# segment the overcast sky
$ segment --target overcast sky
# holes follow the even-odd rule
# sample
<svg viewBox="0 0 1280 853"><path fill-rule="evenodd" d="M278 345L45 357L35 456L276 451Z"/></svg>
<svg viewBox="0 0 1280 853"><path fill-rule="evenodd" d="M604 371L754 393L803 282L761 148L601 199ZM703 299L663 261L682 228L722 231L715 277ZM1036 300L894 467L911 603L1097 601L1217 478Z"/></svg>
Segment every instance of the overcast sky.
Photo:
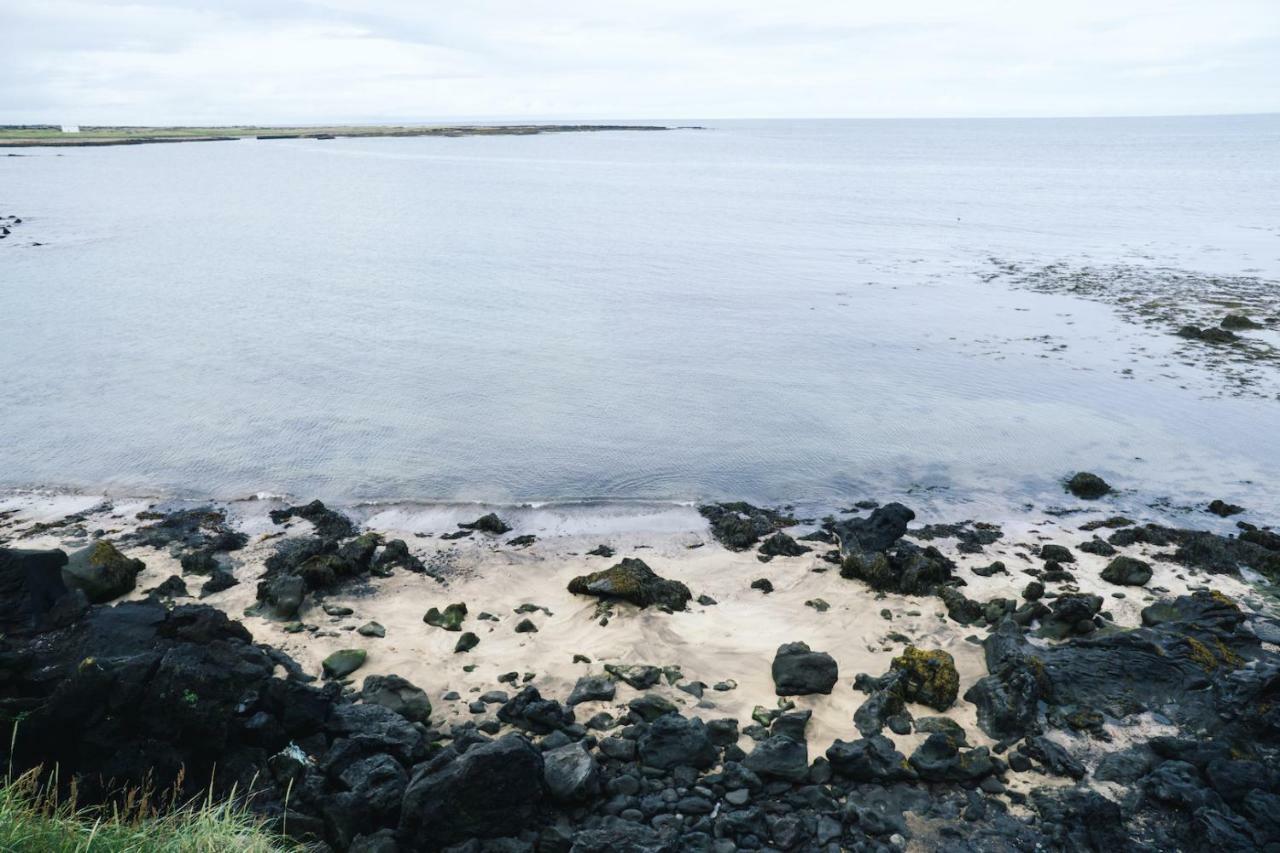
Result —
<svg viewBox="0 0 1280 853"><path fill-rule="evenodd" d="M640 118L970 116L1188 114L1280 111L1280 0L640 0L222 0L161 2L101 0L0 0L0 122L193 123L431 120L468 117Z"/></svg>

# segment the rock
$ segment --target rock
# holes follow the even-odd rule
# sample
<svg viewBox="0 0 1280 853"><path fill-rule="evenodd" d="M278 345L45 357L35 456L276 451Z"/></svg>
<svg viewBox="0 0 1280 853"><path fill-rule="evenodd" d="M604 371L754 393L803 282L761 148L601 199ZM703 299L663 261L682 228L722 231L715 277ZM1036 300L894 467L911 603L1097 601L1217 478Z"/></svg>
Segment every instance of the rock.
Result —
<svg viewBox="0 0 1280 853"><path fill-rule="evenodd" d="M805 729L812 712L807 710L782 715L774 722L770 736L757 745L742 763L750 770L763 778L783 779L795 783L803 782L807 779L809 771Z"/></svg>
<svg viewBox="0 0 1280 853"><path fill-rule="evenodd" d="M950 737L941 733L933 733L912 754L908 760L909 765L923 780L933 782L969 782L976 781L994 772L995 767L985 747L961 751Z"/></svg>
<svg viewBox="0 0 1280 853"><path fill-rule="evenodd" d="M1254 321L1244 314L1236 313L1228 313L1219 323L1220 328L1230 330L1253 329L1259 329L1264 328L1263 325Z"/></svg>
<svg viewBox="0 0 1280 853"><path fill-rule="evenodd" d="M1066 483L1066 490L1075 496L1082 499L1098 499L1112 491L1112 487L1100 477L1089 472L1077 472Z"/></svg>
<svg viewBox="0 0 1280 853"><path fill-rule="evenodd" d="M1027 737L1019 747L1019 752L1040 763L1049 774L1065 776L1075 779L1081 779L1087 774L1084 765L1072 756L1063 746L1042 736Z"/></svg>
<svg viewBox="0 0 1280 853"><path fill-rule="evenodd" d="M662 716L653 722L641 733L636 743L641 762L647 766L662 770L668 770L681 766L690 766L700 769L710 767L716 760L716 751L701 720L696 718L686 719L675 713Z"/></svg>
<svg viewBox="0 0 1280 853"><path fill-rule="evenodd" d="M1080 551L1100 556L1114 556L1117 552L1115 548L1100 538L1094 538L1090 540L1082 543L1078 547Z"/></svg>
<svg viewBox="0 0 1280 853"><path fill-rule="evenodd" d="M805 600L805 605L811 607L819 612L826 612L830 607L829 603L820 598Z"/></svg>
<svg viewBox="0 0 1280 853"><path fill-rule="evenodd" d="M831 528L840 541L842 552L849 554L882 552L892 547L906 532L908 523L915 518L915 512L897 502L874 509L868 518L849 518L835 522Z"/></svg>
<svg viewBox="0 0 1280 853"><path fill-rule="evenodd" d="M921 703L940 711L946 711L955 701L958 690L959 678L952 656L943 650L925 651L909 645L900 656L894 658L891 663L891 670L903 673L903 678L898 683L904 701Z"/></svg>
<svg viewBox="0 0 1280 853"><path fill-rule="evenodd" d="M66 553L60 550L36 550L0 548L0 634L7 635L23 634L51 627L50 614L58 602L67 598L69 591L63 579L63 567L69 562Z"/></svg>
<svg viewBox="0 0 1280 853"><path fill-rule="evenodd" d="M876 590L912 595L925 595L934 593L940 585L951 579L955 565L932 545L922 549L911 543L903 541L892 551L873 553L851 552L842 560L840 572L842 577L862 580Z"/></svg>
<svg viewBox="0 0 1280 853"><path fill-rule="evenodd" d="M1022 597L1029 602L1039 601L1044 596L1045 590L1043 583L1036 581L1030 581L1023 590Z"/></svg>
<svg viewBox="0 0 1280 853"><path fill-rule="evenodd" d="M64 581L68 587L81 589L91 603L104 603L134 590L137 576L145 567L143 561L126 557L108 540L100 540L93 545L71 554L62 572Z"/></svg>
<svg viewBox="0 0 1280 853"><path fill-rule="evenodd" d="M1054 544L1048 544L1041 547L1039 557L1045 561L1052 561L1060 563L1070 563L1075 562L1075 557L1069 549L1063 546Z"/></svg>
<svg viewBox="0 0 1280 853"><path fill-rule="evenodd" d="M938 733L945 734L960 746L966 746L966 734L962 726L951 718L942 716L920 717L914 721L914 730L919 733L927 734Z"/></svg>
<svg viewBox="0 0 1280 853"><path fill-rule="evenodd" d="M552 798L560 802L573 803L591 799L599 793L601 785L599 765L581 742L575 742L543 753L544 765L544 779L548 791Z"/></svg>
<svg viewBox="0 0 1280 853"><path fill-rule="evenodd" d="M829 694L838 679L838 667L836 662L828 653L812 651L808 645L802 642L783 644L778 649L772 664L772 673L776 694L780 696L819 694Z"/></svg>
<svg viewBox="0 0 1280 853"><path fill-rule="evenodd" d="M656 684L662 675L662 671L656 666L641 664L631 664L625 665L605 664L605 671L615 678L624 682L636 690L646 690Z"/></svg>
<svg viewBox="0 0 1280 853"><path fill-rule="evenodd" d="M609 677L598 675L589 675L580 677L565 703L571 706L589 701L611 701L616 695L616 683Z"/></svg>
<svg viewBox="0 0 1280 853"><path fill-rule="evenodd" d="M641 559L625 558L621 562L606 570L574 578L567 587L572 594L592 595L608 600L617 599L624 600L643 608L654 605L674 610L684 610L692 595L685 584L659 577Z"/></svg>
<svg viewBox="0 0 1280 853"><path fill-rule="evenodd" d="M996 561L985 567L974 567L973 570L975 574L981 577L990 577L999 574L1009 574L1005 565L1002 561Z"/></svg>
<svg viewBox="0 0 1280 853"><path fill-rule="evenodd" d="M520 735L508 735L497 740L473 746L460 756L437 769L431 763L416 771L404 794L398 836L408 851L430 851L473 838L493 838L517 834L531 824L545 793L544 758L536 748Z"/></svg>
<svg viewBox="0 0 1280 853"><path fill-rule="evenodd" d="M514 633L538 633L538 628L530 619L526 618L519 621L514 629Z"/></svg>
<svg viewBox="0 0 1280 853"><path fill-rule="evenodd" d="M290 575L280 575L260 582L257 591L257 596L259 601L258 612L267 617L282 620L292 620L297 618L306 590L305 584L302 578Z"/></svg>
<svg viewBox="0 0 1280 853"><path fill-rule="evenodd" d="M463 632L455 645L454 653L460 653L467 652L476 647L480 641L477 635L471 632Z"/></svg>
<svg viewBox="0 0 1280 853"><path fill-rule="evenodd" d="M587 552L587 556L597 556L607 558L612 558L615 554L614 549L606 545L602 544Z"/></svg>
<svg viewBox="0 0 1280 853"><path fill-rule="evenodd" d="M354 672L364 664L367 658L367 652L361 649L345 649L334 652L324 659L322 666L325 679L341 679Z"/></svg>
<svg viewBox="0 0 1280 853"><path fill-rule="evenodd" d="M425 573L426 568L420 559L412 555L407 544L402 539L394 539L385 543L383 550L378 556L374 564L379 569L381 574L386 574L393 568L399 567L418 574Z"/></svg>
<svg viewBox="0 0 1280 853"><path fill-rule="evenodd" d="M574 723L573 710L565 709L558 701L542 699L539 691L534 686L526 686L521 692L502 706L496 714L499 720L537 734L549 734Z"/></svg>
<svg viewBox="0 0 1280 853"><path fill-rule="evenodd" d="M381 638L385 637L386 633L385 627L375 621L370 621L358 627L356 630L358 634L368 637Z"/></svg>
<svg viewBox="0 0 1280 853"><path fill-rule="evenodd" d="M322 611L327 615L333 617L343 617L352 615L354 611L351 607L329 604L322 604Z"/></svg>
<svg viewBox="0 0 1280 853"><path fill-rule="evenodd" d="M214 570L207 581L202 585L200 595L202 597L217 593L238 585L239 581L226 569L219 568Z"/></svg>
<svg viewBox="0 0 1280 853"><path fill-rule="evenodd" d="M761 538L781 529L798 523L796 519L776 511L753 506L744 502L731 502L699 506L699 511L710 523L712 535L725 547L734 551L746 550L756 544Z"/></svg>
<svg viewBox="0 0 1280 853"><path fill-rule="evenodd" d="M905 756L894 748L893 742L888 738L879 734L851 742L847 742L837 739L826 752L826 757L833 771L839 775L856 782L883 784L912 779L917 775L907 762Z"/></svg>
<svg viewBox="0 0 1280 853"><path fill-rule="evenodd" d="M509 532L512 528L494 513L489 513L471 522L458 524L459 529L483 532L494 535L500 535Z"/></svg>
<svg viewBox="0 0 1280 853"><path fill-rule="evenodd" d="M277 524L282 524L290 518L296 516L312 523L318 536L325 539L337 540L354 536L357 532L354 524L342 514L329 509L318 499L304 506L292 506L270 512L271 520Z"/></svg>
<svg viewBox="0 0 1280 853"><path fill-rule="evenodd" d="M537 538L535 534L526 534L508 539L506 544L511 547L528 547L535 543Z"/></svg>
<svg viewBox="0 0 1280 853"><path fill-rule="evenodd" d="M1118 556L1111 560L1101 574L1102 579L1114 584L1129 586L1143 586L1152 578L1152 571L1149 563L1127 556Z"/></svg>
<svg viewBox="0 0 1280 853"><path fill-rule="evenodd" d="M424 616L423 621L427 624L448 631L460 631L468 611L465 603L454 603L446 606L443 611L435 607L430 608Z"/></svg>
<svg viewBox="0 0 1280 853"><path fill-rule="evenodd" d="M1239 514L1245 511L1244 507L1222 501L1223 500L1215 499L1208 504L1206 511L1224 518L1233 515Z"/></svg>
<svg viewBox="0 0 1280 853"><path fill-rule="evenodd" d="M765 557L792 557L799 556L812 551L810 547L800 545L791 536L779 531L763 541L759 548L759 554Z"/></svg>
<svg viewBox="0 0 1280 853"><path fill-rule="evenodd" d="M628 706L631 711L646 722L651 722L664 714L678 711L678 707L668 700L656 694L647 693L630 701Z"/></svg>
<svg viewBox="0 0 1280 853"><path fill-rule="evenodd" d="M762 593L767 594L773 592L773 585L767 578L760 578L753 581L750 585L750 588L760 590Z"/></svg>
<svg viewBox="0 0 1280 853"><path fill-rule="evenodd" d="M1102 600L1100 596L1081 593L1065 593L1052 600L1049 606L1051 612L1041 620L1040 636L1058 639L1075 634L1087 634L1092 632L1095 626L1094 619L1101 610Z"/></svg>
<svg viewBox="0 0 1280 853"><path fill-rule="evenodd" d="M172 599L182 597L187 597L189 593L185 582L180 576L172 575L159 585L148 592L151 594L163 598L168 598Z"/></svg>
<svg viewBox="0 0 1280 853"><path fill-rule="evenodd" d="M376 704L387 708L412 722L428 723L433 707L424 691L398 675L389 675L371 675L365 678L361 695L362 701L369 704Z"/></svg>

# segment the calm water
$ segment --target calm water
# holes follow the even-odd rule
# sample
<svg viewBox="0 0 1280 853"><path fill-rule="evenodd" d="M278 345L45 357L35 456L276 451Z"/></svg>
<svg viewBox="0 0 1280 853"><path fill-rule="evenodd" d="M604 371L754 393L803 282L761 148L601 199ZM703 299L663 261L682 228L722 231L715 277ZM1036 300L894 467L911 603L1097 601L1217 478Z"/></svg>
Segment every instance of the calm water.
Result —
<svg viewBox="0 0 1280 853"><path fill-rule="evenodd" d="M1021 262L1149 263L1199 271L1280 275L1280 117L1204 119L716 123L708 130L443 139L235 142L68 150L0 160L0 213L24 216L22 230L0 248L0 483L233 496L262 491L337 499L751 498L832 500L926 489L933 495L1044 497L1061 474L1086 466L1152 496L1225 496L1280 510L1280 403L1214 398L1215 378L1194 368L1156 364L1175 344L1120 321L1111 307L983 284L990 255ZM1136 345L1156 359L1132 362Z"/></svg>

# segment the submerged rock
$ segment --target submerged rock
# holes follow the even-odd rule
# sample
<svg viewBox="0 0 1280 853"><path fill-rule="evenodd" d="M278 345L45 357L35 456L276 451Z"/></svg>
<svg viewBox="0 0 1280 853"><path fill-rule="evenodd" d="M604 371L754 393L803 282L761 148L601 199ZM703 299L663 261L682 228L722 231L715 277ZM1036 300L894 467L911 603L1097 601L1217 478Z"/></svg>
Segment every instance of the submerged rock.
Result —
<svg viewBox="0 0 1280 853"><path fill-rule="evenodd" d="M1066 483L1066 490L1078 498L1087 499L1098 499L1112 491L1112 487L1098 475L1088 472L1077 472Z"/></svg>
<svg viewBox="0 0 1280 853"><path fill-rule="evenodd" d="M608 569L575 578L571 581L568 588L571 593L596 596L607 600L614 599L624 600L640 607L659 606L675 610L684 610L692 596L687 586L682 583L662 578L656 574L641 560L634 558L624 558L621 562Z"/></svg>

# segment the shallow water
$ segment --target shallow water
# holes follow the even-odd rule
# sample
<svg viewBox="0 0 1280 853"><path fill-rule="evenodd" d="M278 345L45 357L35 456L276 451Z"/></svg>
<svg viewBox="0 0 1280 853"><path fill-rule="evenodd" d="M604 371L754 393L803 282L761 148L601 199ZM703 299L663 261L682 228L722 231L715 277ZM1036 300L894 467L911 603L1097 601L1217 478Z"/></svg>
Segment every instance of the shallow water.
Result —
<svg viewBox="0 0 1280 853"><path fill-rule="evenodd" d="M1151 264L1195 271L1280 277L1280 117L1204 119L713 123L708 130L498 137L232 142L49 151L0 160L0 214L17 213L25 222L0 248L0 483L226 496L266 491L337 500L693 499L731 496L766 501L833 501L912 494L923 500L1062 500L1056 478L1083 467L1150 497L1225 497L1263 511L1280 510L1280 434L1275 400L1217 398L1216 377L1176 359L1177 342L1123 322L1113 307L984 283L992 257L1023 263Z"/></svg>

